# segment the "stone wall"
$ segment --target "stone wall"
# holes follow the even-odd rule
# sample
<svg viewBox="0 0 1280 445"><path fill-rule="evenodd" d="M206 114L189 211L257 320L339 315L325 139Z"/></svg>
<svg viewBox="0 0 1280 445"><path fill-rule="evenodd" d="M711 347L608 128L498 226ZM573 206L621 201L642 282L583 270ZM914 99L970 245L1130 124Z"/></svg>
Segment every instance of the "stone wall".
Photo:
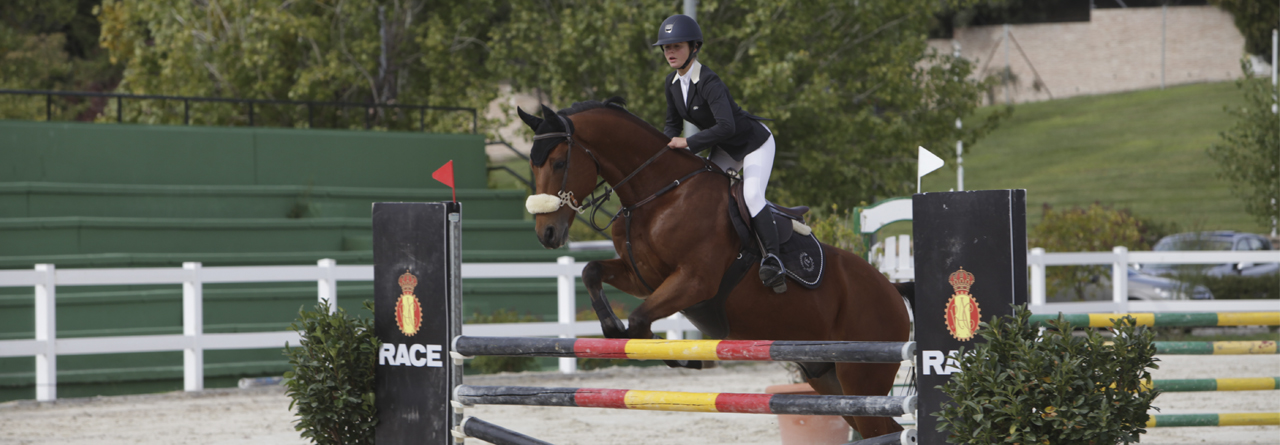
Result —
<svg viewBox="0 0 1280 445"><path fill-rule="evenodd" d="M1157 88L1161 87L1162 8L1127 8L1123 9L1094 9L1089 22L1010 25L1011 43L1007 50L1008 64L1013 79L1008 90L1013 102L1037 101L1075 96ZM1164 76L1166 85L1233 80L1241 76L1240 61L1244 55L1244 38L1235 27L1229 14L1213 6L1168 7ZM952 53L955 44L959 45L962 57L976 61L979 73L1000 74L1006 65L1006 48L1003 44L1003 25L956 29L955 40L930 40L930 46L943 53ZM1005 89L997 88L992 95L997 102L1005 102Z"/></svg>

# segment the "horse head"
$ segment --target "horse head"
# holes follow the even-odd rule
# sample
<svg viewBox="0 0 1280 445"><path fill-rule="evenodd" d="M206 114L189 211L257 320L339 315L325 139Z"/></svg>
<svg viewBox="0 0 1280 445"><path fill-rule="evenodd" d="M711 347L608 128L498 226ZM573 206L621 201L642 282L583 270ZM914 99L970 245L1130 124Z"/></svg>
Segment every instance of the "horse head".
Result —
<svg viewBox="0 0 1280 445"><path fill-rule="evenodd" d="M535 231L539 240L546 248L553 249L564 245L568 239L568 231L574 219L575 213L581 212L582 200L592 193L600 169L594 158L582 144L574 144L572 136L574 132L573 121L543 104L541 117L534 116L518 108L518 115L536 133L530 156L535 192L526 201L527 210L535 216Z"/></svg>

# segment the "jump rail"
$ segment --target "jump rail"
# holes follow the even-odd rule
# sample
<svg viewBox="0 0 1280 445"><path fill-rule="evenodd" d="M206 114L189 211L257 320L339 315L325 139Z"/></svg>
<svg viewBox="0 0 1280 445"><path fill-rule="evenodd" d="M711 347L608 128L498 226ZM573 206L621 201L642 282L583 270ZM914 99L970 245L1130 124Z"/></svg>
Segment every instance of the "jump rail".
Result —
<svg viewBox="0 0 1280 445"><path fill-rule="evenodd" d="M1194 342L1169 341L1165 342L1154 342L1158 354L1171 355L1258 355L1277 354L1277 343L1273 341L1226 341Z"/></svg>
<svg viewBox="0 0 1280 445"><path fill-rule="evenodd" d="M1280 312L1171 312L1169 313L1132 313L1120 314L1106 313L1068 314L1062 315L1066 321L1079 328L1090 327L1095 328L1112 326L1112 320L1128 316L1134 317L1140 326L1166 327L1240 326L1280 326ZM1048 326L1047 321L1057 320L1058 316L1049 314L1035 314L1030 317L1030 321L1033 325Z"/></svg>
<svg viewBox="0 0 1280 445"><path fill-rule="evenodd" d="M490 423L474 417L468 417L463 419L456 429L451 431L456 440L461 441L467 437L472 437L498 445L552 445L552 444L494 424Z"/></svg>
<svg viewBox="0 0 1280 445"><path fill-rule="evenodd" d="M733 340L666 340L482 337L459 336L454 339L452 350L464 356L570 357L583 358L651 360L708 360L854 362L867 363L896 363L914 358L915 342L864 342Z"/></svg>
<svg viewBox="0 0 1280 445"><path fill-rule="evenodd" d="M1155 380L1148 388L1153 387L1164 392L1189 392L1212 391L1252 391L1280 389L1280 377L1259 377L1257 378L1224 378L1202 379L1183 379Z"/></svg>
<svg viewBox="0 0 1280 445"><path fill-rule="evenodd" d="M914 445L918 443L918 437L915 429L908 429L898 433L889 434L867 439L850 442L843 445Z"/></svg>
<svg viewBox="0 0 1280 445"><path fill-rule="evenodd" d="M1200 414L1162 414L1152 415L1146 424L1147 428L1158 427L1192 427L1215 426L1251 426L1258 425L1267 426L1280 425L1280 412L1271 412L1269 413L1222 413Z"/></svg>
<svg viewBox="0 0 1280 445"><path fill-rule="evenodd" d="M697 412L858 416L874 416L891 417L915 413L917 397L795 395L777 394L698 393L615 389L459 385L454 391L454 400L464 405L504 405L549 406Z"/></svg>

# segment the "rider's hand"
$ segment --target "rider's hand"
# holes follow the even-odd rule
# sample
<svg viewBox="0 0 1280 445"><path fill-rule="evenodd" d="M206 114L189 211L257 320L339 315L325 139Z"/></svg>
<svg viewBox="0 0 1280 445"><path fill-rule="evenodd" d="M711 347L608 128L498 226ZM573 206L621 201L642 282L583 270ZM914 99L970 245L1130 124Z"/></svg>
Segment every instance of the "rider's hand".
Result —
<svg viewBox="0 0 1280 445"><path fill-rule="evenodd" d="M671 139L667 147L674 148L688 148L688 146L686 138L679 137L675 137Z"/></svg>

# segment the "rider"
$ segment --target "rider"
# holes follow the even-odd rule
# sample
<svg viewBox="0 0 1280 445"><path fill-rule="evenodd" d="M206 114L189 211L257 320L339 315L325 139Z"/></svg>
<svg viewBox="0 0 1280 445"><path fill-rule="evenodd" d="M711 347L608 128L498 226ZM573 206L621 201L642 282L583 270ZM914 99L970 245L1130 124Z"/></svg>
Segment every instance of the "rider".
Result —
<svg viewBox="0 0 1280 445"><path fill-rule="evenodd" d="M779 244L777 231L771 212L762 212L766 206L765 191L768 183L775 154L775 142L770 130L760 122L763 118L747 113L736 104L719 75L698 62L697 55L703 43L700 27L694 19L685 15L672 15L661 24L655 46L660 46L669 65L676 70L664 81L667 109L664 133L672 138L668 145L672 148L687 148L696 153L711 148L709 159L724 170L742 172L744 199L752 217L751 222L765 249L759 273L763 284L778 290L783 283L786 270L779 258ZM682 131L682 121L690 121L702 131L688 138L678 137Z"/></svg>

